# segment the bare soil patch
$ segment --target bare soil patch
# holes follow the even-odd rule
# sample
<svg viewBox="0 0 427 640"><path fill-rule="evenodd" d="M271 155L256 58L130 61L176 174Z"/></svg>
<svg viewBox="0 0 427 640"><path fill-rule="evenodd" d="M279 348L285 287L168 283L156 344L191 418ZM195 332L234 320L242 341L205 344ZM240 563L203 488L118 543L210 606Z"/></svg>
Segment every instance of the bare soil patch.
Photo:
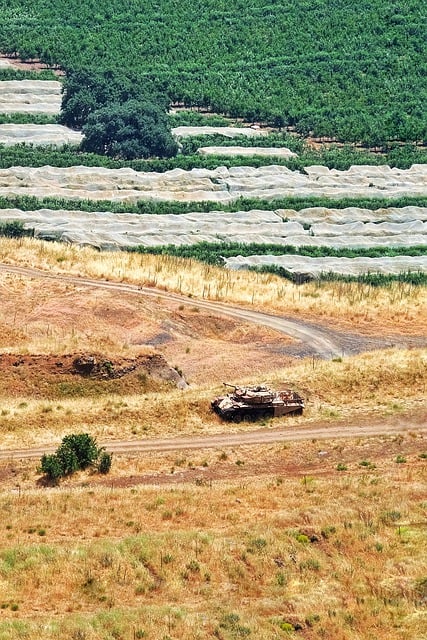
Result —
<svg viewBox="0 0 427 640"><path fill-rule="evenodd" d="M180 369L190 382L199 383L208 380L216 382L257 373L263 377L270 369L289 365L294 359L284 351L295 341L280 332L206 312L195 304L183 309L177 301L130 295L126 293L86 288L55 280L44 280L42 287L37 279L0 272L0 286L2 302L0 313L0 350L16 353L51 353L55 354L98 351L107 360L115 356L137 357L141 352L156 352L163 355L168 362Z"/></svg>
<svg viewBox="0 0 427 640"><path fill-rule="evenodd" d="M38 59L32 59L24 60L18 57L2 54L0 56L0 60L5 60L11 63L12 67L18 69L29 71L38 71L42 70L49 69L57 76L64 76L65 72L60 69L54 68L42 62Z"/></svg>
<svg viewBox="0 0 427 640"><path fill-rule="evenodd" d="M190 449L179 449L166 451L136 450L130 453L117 447L113 453L114 463L110 474L106 477L88 472L81 472L61 482L63 489L90 487L129 488L141 485L152 486L169 486L184 485L209 486L224 482L246 482L263 478L294 478L329 477L362 476L368 474L381 474L400 463L427 473L427 432L420 427L425 426L426 413L424 408L387 419L364 415L360 416L360 425L379 427L384 424L384 433L354 437L354 431L349 422L340 423L343 433L348 429L348 437L338 437L330 422L311 423L310 428L320 428L325 435L331 430L331 437L279 442L271 441L255 445L242 442L236 445L235 440L221 447ZM0 459L0 487L28 489L40 484L40 476L37 472L36 459ZM387 433L388 424L403 427L401 432ZM296 436L305 430L303 426L294 428Z"/></svg>

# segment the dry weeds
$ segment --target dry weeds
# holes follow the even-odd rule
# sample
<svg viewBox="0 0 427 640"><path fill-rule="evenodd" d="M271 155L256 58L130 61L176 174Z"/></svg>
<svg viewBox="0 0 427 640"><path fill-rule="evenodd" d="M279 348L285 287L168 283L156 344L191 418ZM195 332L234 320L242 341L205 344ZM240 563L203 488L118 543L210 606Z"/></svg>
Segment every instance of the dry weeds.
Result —
<svg viewBox="0 0 427 640"><path fill-rule="evenodd" d="M1 441L4 449L58 442L65 434L75 431L87 431L101 440L216 433L226 430L251 429L259 427L259 423L246 423L242 426L225 425L210 409L210 399L224 391L222 386L207 384L185 390L171 390L162 393L144 392L144 386L136 379L134 393L112 393L111 387L104 388L109 382L82 379L74 383L48 383L41 378L36 391L44 396L36 401L30 388L27 396L13 398L0 392L0 419ZM357 418L361 412L377 416L388 416L417 407L426 411L427 350L390 350L369 353L337 361L306 360L291 369L271 371L267 380L278 388L290 385L300 391L306 400L306 409L303 416L279 418L262 423L273 427L304 424L321 420L333 422L345 418ZM244 383L255 383L256 377L241 380Z"/></svg>
<svg viewBox="0 0 427 640"><path fill-rule="evenodd" d="M0 463L0 638L6 640L111 640L145 638L190 640L251 638L270 640L288 637L339 640L411 640L425 637L427 584L425 460L425 438L415 432L393 438L247 447L237 450L115 457L112 478L103 485L86 473L64 482L59 488L36 488L35 461ZM426 290L400 286L378 289L349 285L293 286L271 276L226 272L189 261L121 254L100 254L91 250L37 242L0 240L0 260L60 272L123 280L234 302L340 324L361 331L416 335L424 332ZM65 433L85 430L103 440L146 436L218 432L226 428L209 410L209 399L222 390L216 381L182 392L140 394L141 388L102 397L87 381L77 388L40 384L15 399L0 389L0 433L3 448L58 442ZM361 414L384 416L426 409L427 352L420 350L390 350L329 362L307 360L290 369L271 368L265 382L295 385L308 400L305 416L286 418L288 425L321 420L332 422ZM53 351L65 353L73 343L66 323L61 327L62 310L79 318L78 340L95 350L112 349L130 355L113 308L109 316L107 298L101 298L97 320L106 328L97 333L83 302L94 294L82 290L79 308L63 305L71 291L57 284L61 305L48 300L52 290L36 289L31 327L25 327L18 317L15 323L6 322L14 305L4 315L0 348L16 345L23 349ZM179 319L203 341L218 338L216 326ZM156 337L157 327L171 312L153 304L146 331ZM145 473L167 477L163 487L138 485L138 476ZM121 299L116 311L128 327L135 319L128 300ZM240 372L241 381L259 381L255 369L250 377ZM52 335L43 335L48 317L51 328ZM172 484L181 475L189 484ZM229 480L217 481L221 469ZM279 426L285 422L278 418L268 425ZM22 288L35 286L22 278ZM113 488L114 481L124 483L123 488Z"/></svg>
<svg viewBox="0 0 427 640"><path fill-rule="evenodd" d="M147 351L161 352L171 364L180 368L192 384L207 380L218 381L256 373L263 378L272 367L278 367L291 360L282 353L292 340L284 334L265 328L210 314L191 304L184 307L177 302L123 293L119 297L115 291L85 288L53 280L40 280L0 271L0 352L51 354L63 354L96 350L111 358L115 355L135 356Z"/></svg>
<svg viewBox="0 0 427 640"><path fill-rule="evenodd" d="M338 283L311 283L297 286L270 274L258 274L244 271L234 272L206 265L193 260L179 259L166 256L155 256L121 253L100 253L92 249L28 239L12 240L0 239L0 261L50 270L56 272L135 283L140 285L156 287L201 298L231 302L280 313L314 319L326 323L332 320L335 325L369 334L385 333L411 335L424 335L427 301L427 292L425 288L397 283L387 287L372 287L367 285Z"/></svg>
<svg viewBox="0 0 427 640"><path fill-rule="evenodd" d="M112 638L173 638L188 639L253 637L262 640L292 636L349 640L371 637L381 640L422 638L425 624L423 605L427 567L423 524L427 507L422 460L412 453L402 465L390 458L396 450L391 446L387 459L372 459L368 468L354 461L347 472L338 471L328 460L328 476L248 478L242 465L240 482L161 487L95 488L8 491L0 494L2 522L0 529L0 605L2 609L1 636L8 639L26 638L106 640ZM298 455L298 451L276 447L267 454L274 460Z"/></svg>

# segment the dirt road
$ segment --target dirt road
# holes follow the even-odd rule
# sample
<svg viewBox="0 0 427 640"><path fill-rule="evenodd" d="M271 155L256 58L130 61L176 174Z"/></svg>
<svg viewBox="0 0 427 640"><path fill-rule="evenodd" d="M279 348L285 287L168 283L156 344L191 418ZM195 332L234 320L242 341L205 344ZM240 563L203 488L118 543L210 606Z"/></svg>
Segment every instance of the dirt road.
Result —
<svg viewBox="0 0 427 640"><path fill-rule="evenodd" d="M118 454L135 454L145 452L167 452L183 450L197 450L209 448L222 448L252 445L259 445L290 441L323 440L341 438L364 438L382 435L402 434L416 432L427 436L427 409L410 415L391 417L386 420L378 421L372 421L364 419L359 423L322 423L288 428L268 429L262 429L244 432L225 432L207 436L189 436L174 438L136 440L120 440L101 443L109 451ZM45 453L51 453L55 450L56 446L48 445L31 449L0 450L0 460L39 458Z"/></svg>
<svg viewBox="0 0 427 640"><path fill-rule="evenodd" d="M334 331L305 322L241 308L224 303L210 301L186 297L186 296L131 284L57 274L29 268L8 265L0 263L1 271L34 278L47 278L69 283L79 287L100 288L131 294L176 301L181 304L187 303L220 315L224 315L247 322L264 326L288 335L302 342L307 348L307 355L315 355L320 358L329 359L343 354L344 350L343 344L338 341Z"/></svg>
<svg viewBox="0 0 427 640"><path fill-rule="evenodd" d="M323 423L289 428L265 429L234 433L226 432L208 436L190 436L178 438L112 441L104 443L108 450L116 453L127 454L142 452L161 452L196 449L234 447L242 445L253 445L287 441L356 437L369 437L384 434L395 434L413 431L427 433L427 414L425 410L420 413L377 421L361 420L356 423ZM190 298L180 295L135 285L51 273L29 268L7 265L0 262L0 271L12 273L26 277L37 278L48 278L68 283L75 286L95 289L103 288L134 295L147 296L194 305L220 315L228 316L271 328L292 336L309 346L316 355L327 359L343 353L342 344L337 344L335 339L337 334L333 330L299 321L245 309L222 303ZM0 459L25 458L37 458L46 453L54 451L55 447L47 446L30 449L8 450L0 451Z"/></svg>

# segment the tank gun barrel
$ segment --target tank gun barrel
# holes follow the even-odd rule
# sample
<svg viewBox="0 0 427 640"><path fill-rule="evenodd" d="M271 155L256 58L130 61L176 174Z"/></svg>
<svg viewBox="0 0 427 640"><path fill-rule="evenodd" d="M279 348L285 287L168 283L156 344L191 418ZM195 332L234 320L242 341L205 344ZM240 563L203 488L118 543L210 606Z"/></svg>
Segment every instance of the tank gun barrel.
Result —
<svg viewBox="0 0 427 640"><path fill-rule="evenodd" d="M238 388L240 388L236 385L234 385L229 383L223 382L223 384L224 386L232 388L236 390Z"/></svg>

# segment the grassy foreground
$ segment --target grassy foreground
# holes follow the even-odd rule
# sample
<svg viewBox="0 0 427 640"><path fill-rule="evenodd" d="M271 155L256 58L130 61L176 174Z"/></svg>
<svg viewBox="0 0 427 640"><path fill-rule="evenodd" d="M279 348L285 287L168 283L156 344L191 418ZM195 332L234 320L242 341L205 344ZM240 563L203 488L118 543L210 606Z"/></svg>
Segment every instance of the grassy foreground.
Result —
<svg viewBox="0 0 427 640"><path fill-rule="evenodd" d="M422 461L413 455L403 465L392 461L375 470L373 462L360 461L355 473L332 471L329 477L247 479L243 470L241 483L157 488L144 487L116 489L44 490L0 494L2 515L0 563L0 637L5 640L36 639L102 640L144 638L158 639L253 638L268 640L275 638L410 640L424 637L427 576L425 536L421 525L426 507ZM269 455L283 456L278 450Z"/></svg>

